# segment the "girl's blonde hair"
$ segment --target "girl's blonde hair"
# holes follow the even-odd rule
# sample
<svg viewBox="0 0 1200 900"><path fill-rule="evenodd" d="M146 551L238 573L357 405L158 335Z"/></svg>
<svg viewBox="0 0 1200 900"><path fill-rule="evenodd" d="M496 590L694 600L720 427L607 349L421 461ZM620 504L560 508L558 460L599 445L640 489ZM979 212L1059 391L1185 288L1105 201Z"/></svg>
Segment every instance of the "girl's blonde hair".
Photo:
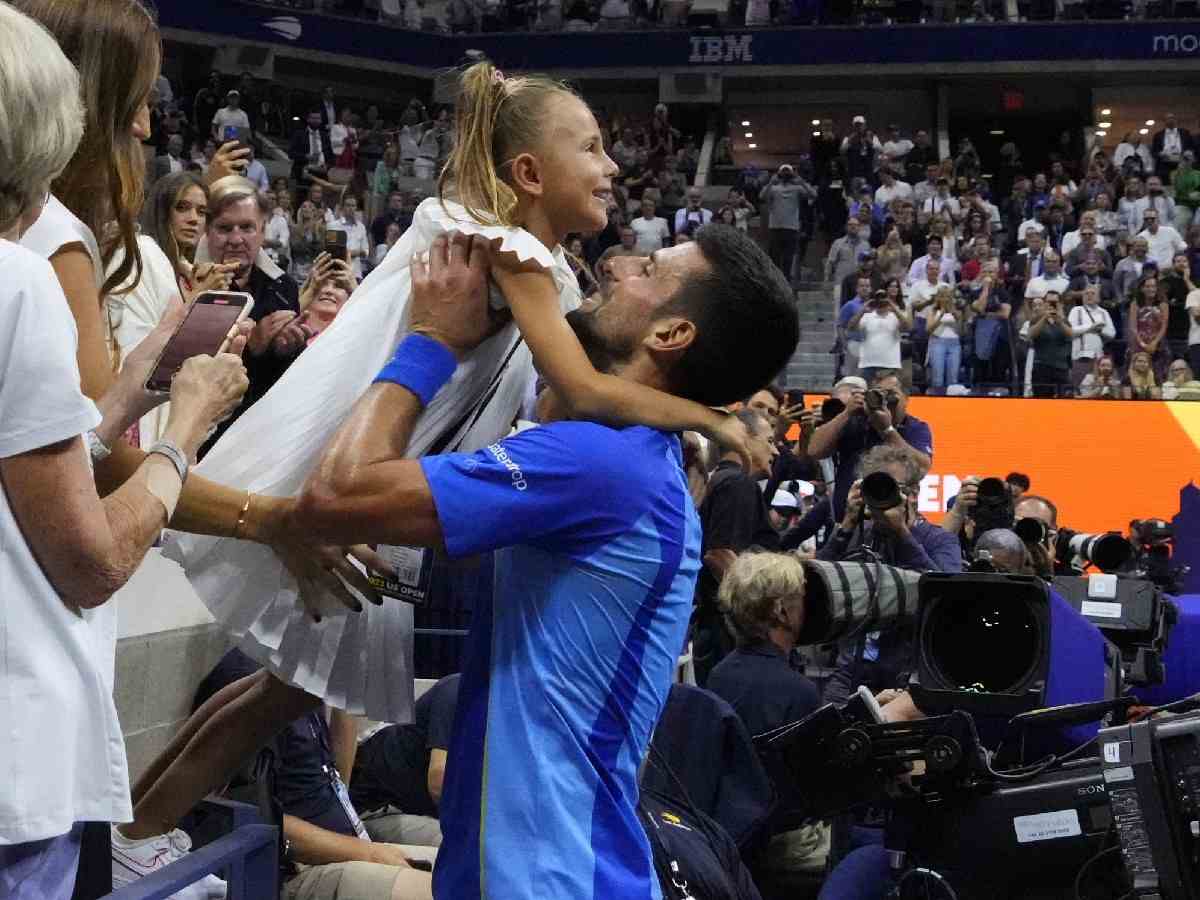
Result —
<svg viewBox="0 0 1200 900"><path fill-rule="evenodd" d="M1152 354L1140 349L1131 356L1127 376L1130 383L1135 389L1142 390L1158 387L1154 371ZM1132 365L1138 356L1145 356L1149 364L1145 375L1138 374Z"/></svg>
<svg viewBox="0 0 1200 900"><path fill-rule="evenodd" d="M470 217L481 224L514 225L519 200L508 182L508 168L518 154L537 145L549 124L544 113L546 102L556 96L578 97L567 84L542 75L505 76L486 59L468 66L460 76L455 128L455 143L438 181L438 197L443 203L449 194L461 203Z"/></svg>

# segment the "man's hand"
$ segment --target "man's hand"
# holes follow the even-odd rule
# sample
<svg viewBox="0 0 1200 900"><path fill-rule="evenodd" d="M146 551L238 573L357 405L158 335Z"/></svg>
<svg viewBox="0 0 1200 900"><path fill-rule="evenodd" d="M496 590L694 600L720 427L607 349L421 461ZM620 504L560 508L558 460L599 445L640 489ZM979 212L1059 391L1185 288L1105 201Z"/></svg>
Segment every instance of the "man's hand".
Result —
<svg viewBox="0 0 1200 900"><path fill-rule="evenodd" d="M291 322L298 316L290 310L279 310L264 317L256 324L249 337L247 348L252 356L261 356L271 345L277 335Z"/></svg>
<svg viewBox="0 0 1200 900"><path fill-rule="evenodd" d="M904 539L910 537L910 515L908 502L906 500L900 504L883 511L872 510L872 521L875 533L881 534L895 538Z"/></svg>
<svg viewBox="0 0 1200 900"><path fill-rule="evenodd" d="M891 410L885 404L880 410L868 410L868 420L873 429L881 436L885 434L894 425Z"/></svg>
<svg viewBox="0 0 1200 900"><path fill-rule="evenodd" d="M850 399L846 402L846 406L844 412L847 416L865 412L865 391L856 389L851 392Z"/></svg>
<svg viewBox="0 0 1200 900"><path fill-rule="evenodd" d="M313 333L302 321L300 317L296 317L291 320L276 334L271 343L272 352L276 355L282 357L293 356L302 350Z"/></svg>
<svg viewBox="0 0 1200 900"><path fill-rule="evenodd" d="M962 514L968 514L977 506L979 478L974 475L964 480L956 497L955 504L955 509L961 510Z"/></svg>
<svg viewBox="0 0 1200 900"><path fill-rule="evenodd" d="M435 339L453 351L461 359L494 332L498 326L489 313L487 282L490 270L486 242L454 231L450 236L439 235L430 247L428 264L415 257L411 263L412 281L412 299L410 309L411 331Z"/></svg>
<svg viewBox="0 0 1200 900"><path fill-rule="evenodd" d="M404 856L400 845L378 842L370 844L370 862L401 868L411 868L411 864L408 858Z"/></svg>
<svg viewBox="0 0 1200 900"><path fill-rule="evenodd" d="M230 175L244 176L246 170L249 164L247 158L250 153L250 148L241 145L239 141L234 140L222 144L213 157L205 174L207 183L211 184L223 177Z"/></svg>
<svg viewBox="0 0 1200 900"><path fill-rule="evenodd" d="M847 496L846 506L841 526L844 531L850 531L857 527L862 518L864 505L861 490L861 479L854 482Z"/></svg>
<svg viewBox="0 0 1200 900"><path fill-rule="evenodd" d="M202 263L194 266L181 258L179 262L181 270L181 285L183 289L184 302L190 304L197 296L207 291L224 291L228 290L239 267L240 263Z"/></svg>

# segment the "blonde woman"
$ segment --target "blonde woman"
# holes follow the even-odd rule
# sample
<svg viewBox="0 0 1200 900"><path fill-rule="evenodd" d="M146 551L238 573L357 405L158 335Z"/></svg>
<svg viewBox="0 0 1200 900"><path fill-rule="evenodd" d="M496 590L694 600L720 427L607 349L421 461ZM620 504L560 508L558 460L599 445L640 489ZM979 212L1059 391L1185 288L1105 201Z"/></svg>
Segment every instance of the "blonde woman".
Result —
<svg viewBox="0 0 1200 900"><path fill-rule="evenodd" d="M1152 364L1152 358L1149 352L1141 350L1133 354L1123 386L1122 393L1124 399L1161 399L1162 394L1155 377Z"/></svg>
<svg viewBox="0 0 1200 900"><path fill-rule="evenodd" d="M943 394L949 385L957 383L961 362L961 340L963 324L963 313L957 307L954 289L948 285L941 285L935 295L933 305L926 313L926 327L929 339L926 361L931 393Z"/></svg>

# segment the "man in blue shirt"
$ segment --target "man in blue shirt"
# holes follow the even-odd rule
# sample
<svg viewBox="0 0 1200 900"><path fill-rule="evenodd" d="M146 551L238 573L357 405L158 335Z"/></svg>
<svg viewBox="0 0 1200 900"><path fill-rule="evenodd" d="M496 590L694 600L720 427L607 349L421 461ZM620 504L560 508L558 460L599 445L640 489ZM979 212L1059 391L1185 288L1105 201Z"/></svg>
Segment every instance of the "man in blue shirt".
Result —
<svg viewBox="0 0 1200 900"><path fill-rule="evenodd" d="M867 276L859 276L857 280L857 289L855 295L839 309L837 321L837 333L842 342L844 357L843 371L852 374L857 373L863 334L861 330L848 331L848 325L865 307L867 300L871 295L871 278Z"/></svg>
<svg viewBox="0 0 1200 900"><path fill-rule="evenodd" d="M496 550L494 598L477 607L468 643L440 810L444 837L433 879L438 900L661 897L647 840L637 818L637 773L684 642L699 562L699 523L687 490L678 437L641 426L617 429L585 422L553 422L471 453L402 460L413 427L427 400L451 378L457 357L485 338L490 329L483 248L460 236L435 242L428 267L414 259L412 331L333 441L300 498L292 525L313 539L342 543L369 541L444 549L452 558ZM616 376L715 406L748 395L772 377L792 354L799 335L794 300L787 283L753 242L731 227L707 226L690 242L643 258L617 257L602 297L567 318L596 368Z"/></svg>

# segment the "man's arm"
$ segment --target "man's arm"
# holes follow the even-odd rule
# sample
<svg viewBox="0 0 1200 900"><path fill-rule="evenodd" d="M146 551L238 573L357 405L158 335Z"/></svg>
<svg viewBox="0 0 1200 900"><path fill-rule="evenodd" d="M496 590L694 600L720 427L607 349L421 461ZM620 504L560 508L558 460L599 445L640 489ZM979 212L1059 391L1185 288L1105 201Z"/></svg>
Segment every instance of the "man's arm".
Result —
<svg viewBox="0 0 1200 900"><path fill-rule="evenodd" d="M349 785L357 752L358 740L358 727L355 717L337 708L330 710L329 725L332 752L338 772L345 784Z"/></svg>
<svg viewBox="0 0 1200 900"><path fill-rule="evenodd" d="M427 790L435 805L440 806L440 799L442 795L447 758L447 749L433 748L430 752L430 760L427 772Z"/></svg>
<svg viewBox="0 0 1200 900"><path fill-rule="evenodd" d="M411 867L397 845L364 840L354 836L341 834L310 823L296 816L285 813L283 823L284 835L290 843L295 861L307 865L323 865L336 863L361 861L406 868Z"/></svg>

